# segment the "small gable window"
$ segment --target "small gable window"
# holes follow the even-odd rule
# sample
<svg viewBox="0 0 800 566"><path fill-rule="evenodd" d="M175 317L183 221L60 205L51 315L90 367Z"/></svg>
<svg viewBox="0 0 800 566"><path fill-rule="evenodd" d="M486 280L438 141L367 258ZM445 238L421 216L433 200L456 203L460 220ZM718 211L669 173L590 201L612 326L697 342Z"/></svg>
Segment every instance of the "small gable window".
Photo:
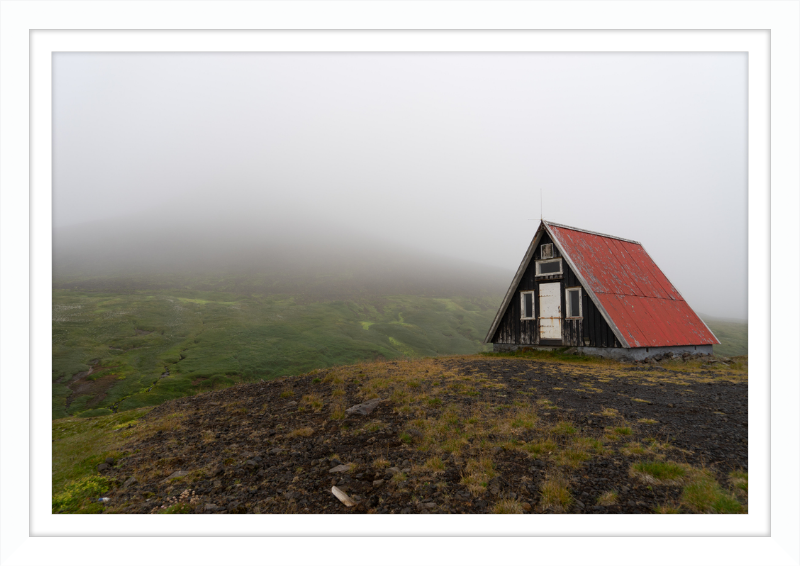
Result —
<svg viewBox="0 0 800 566"><path fill-rule="evenodd" d="M549 244L545 244L541 245L541 259L549 259L553 258L553 244L551 243Z"/></svg>
<svg viewBox="0 0 800 566"><path fill-rule="evenodd" d="M570 288L566 289L566 302L567 318L582 318L582 290L579 288Z"/></svg>
<svg viewBox="0 0 800 566"><path fill-rule="evenodd" d="M549 275L557 275L562 274L562 266L561 259L551 259L553 260L539 261L536 262L536 276Z"/></svg>
<svg viewBox="0 0 800 566"><path fill-rule="evenodd" d="M527 291L521 293L521 320L528 320L535 318L534 308L533 291Z"/></svg>

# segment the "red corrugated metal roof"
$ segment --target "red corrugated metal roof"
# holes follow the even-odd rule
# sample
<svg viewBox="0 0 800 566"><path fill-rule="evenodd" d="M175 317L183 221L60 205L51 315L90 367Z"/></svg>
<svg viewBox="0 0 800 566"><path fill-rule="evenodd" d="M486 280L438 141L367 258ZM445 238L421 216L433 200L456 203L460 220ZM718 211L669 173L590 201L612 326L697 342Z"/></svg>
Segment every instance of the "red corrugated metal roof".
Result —
<svg viewBox="0 0 800 566"><path fill-rule="evenodd" d="M598 302L629 347L648 347L715 344L720 343L703 322L692 310L639 243L545 222L557 245Z"/></svg>

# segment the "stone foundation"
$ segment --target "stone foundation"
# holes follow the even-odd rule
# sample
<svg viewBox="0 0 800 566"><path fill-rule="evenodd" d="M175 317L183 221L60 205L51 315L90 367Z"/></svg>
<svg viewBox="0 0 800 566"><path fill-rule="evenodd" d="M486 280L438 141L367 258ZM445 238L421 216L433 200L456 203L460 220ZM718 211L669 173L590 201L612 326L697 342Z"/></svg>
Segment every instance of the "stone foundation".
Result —
<svg viewBox="0 0 800 566"><path fill-rule="evenodd" d="M691 355L713 355L713 345L698 345L691 346L624 348L571 347L569 351L591 356L597 356L619 360L640 361L650 358L673 357L680 357L685 353ZM554 346L522 345L493 343L493 352L510 352L518 350L554 350L560 347Z"/></svg>

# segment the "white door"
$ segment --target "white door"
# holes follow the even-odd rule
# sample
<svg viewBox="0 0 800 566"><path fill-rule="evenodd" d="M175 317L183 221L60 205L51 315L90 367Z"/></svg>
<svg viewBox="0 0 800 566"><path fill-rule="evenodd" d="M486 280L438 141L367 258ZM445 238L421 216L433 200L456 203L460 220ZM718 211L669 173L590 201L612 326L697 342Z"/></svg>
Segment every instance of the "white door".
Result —
<svg viewBox="0 0 800 566"><path fill-rule="evenodd" d="M561 301L560 282L546 283L539 285L539 319L540 339L549 340L561 340Z"/></svg>

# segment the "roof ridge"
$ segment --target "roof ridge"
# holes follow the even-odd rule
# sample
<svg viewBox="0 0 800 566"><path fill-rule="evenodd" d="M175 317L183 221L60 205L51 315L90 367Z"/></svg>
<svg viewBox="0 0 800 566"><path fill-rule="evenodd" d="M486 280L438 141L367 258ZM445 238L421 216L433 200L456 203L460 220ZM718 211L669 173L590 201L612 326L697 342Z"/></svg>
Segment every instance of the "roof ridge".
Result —
<svg viewBox="0 0 800 566"><path fill-rule="evenodd" d="M640 242L624 238L601 233L565 225L549 221L542 221L548 225L548 226L552 226L595 235L602 237L623 241L639 245L643 245Z"/></svg>

